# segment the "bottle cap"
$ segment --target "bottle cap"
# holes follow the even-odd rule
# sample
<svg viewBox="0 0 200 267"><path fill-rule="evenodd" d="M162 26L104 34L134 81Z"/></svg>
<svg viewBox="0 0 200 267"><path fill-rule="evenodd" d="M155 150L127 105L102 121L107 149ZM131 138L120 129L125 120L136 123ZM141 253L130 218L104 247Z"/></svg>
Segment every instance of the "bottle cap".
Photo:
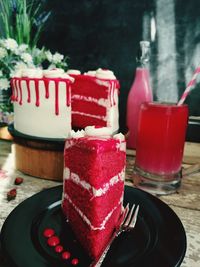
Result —
<svg viewBox="0 0 200 267"><path fill-rule="evenodd" d="M136 60L137 58L137 62L139 62L144 65L148 63L149 62L150 52L150 42L148 41L140 41L140 50L139 48L138 52Z"/></svg>

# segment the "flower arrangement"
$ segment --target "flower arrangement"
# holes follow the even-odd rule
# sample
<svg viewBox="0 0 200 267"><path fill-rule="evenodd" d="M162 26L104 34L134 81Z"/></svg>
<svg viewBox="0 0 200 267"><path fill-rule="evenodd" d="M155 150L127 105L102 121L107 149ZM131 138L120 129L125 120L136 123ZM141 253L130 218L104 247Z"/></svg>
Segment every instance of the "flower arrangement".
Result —
<svg viewBox="0 0 200 267"><path fill-rule="evenodd" d="M0 11L1 9L0 18L1 28L0 28L3 38L0 39L0 123L9 124L13 119L13 106L10 100L11 93L10 82L10 78L14 76L14 73L24 68L44 67L47 68L67 68L67 58L57 52L53 53L44 47L39 49L37 45L41 32L46 22L50 15L50 12L46 12L41 9L44 0L7 0L0 2Z"/></svg>
<svg viewBox="0 0 200 267"><path fill-rule="evenodd" d="M35 47L31 50L27 44L22 44L18 45L14 39L9 38L7 39L0 39L0 87L1 97L5 97L10 94L10 78L14 76L20 69L29 68L39 67L58 68L62 68L66 69L67 65L66 58L61 54L57 52L53 54L48 50L44 48L40 49ZM10 98L8 98L7 101L1 101L0 108L0 121L8 124L11 117L7 116L12 112L12 103L10 102ZM4 93L1 92L4 91Z"/></svg>

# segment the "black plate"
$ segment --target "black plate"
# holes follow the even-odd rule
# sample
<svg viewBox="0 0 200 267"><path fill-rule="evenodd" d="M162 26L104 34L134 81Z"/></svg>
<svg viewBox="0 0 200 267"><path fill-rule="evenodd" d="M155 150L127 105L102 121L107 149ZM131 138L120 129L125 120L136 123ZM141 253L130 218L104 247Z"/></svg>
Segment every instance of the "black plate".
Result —
<svg viewBox="0 0 200 267"><path fill-rule="evenodd" d="M51 267L74 266L62 260L60 256L50 247L46 243L46 239L42 236L43 230L47 227L51 227L55 229L60 238L62 243L66 249L72 253L72 257L79 257L79 267L89 267L90 259L82 249L76 240L69 226L63 218L60 205L62 192L62 186L58 186L41 192L26 200L19 205L8 217L3 226L1 234L2 250L8 261L10 266L25 267ZM140 209L138 218L135 229L131 232L121 234L114 242L102 266L113 267L144 267L148 266L157 267L171 267L180 266L186 251L186 237L184 229L181 222L177 216L167 205L157 198L141 190L126 186L125 190L124 205L128 202L133 203L140 204Z"/></svg>

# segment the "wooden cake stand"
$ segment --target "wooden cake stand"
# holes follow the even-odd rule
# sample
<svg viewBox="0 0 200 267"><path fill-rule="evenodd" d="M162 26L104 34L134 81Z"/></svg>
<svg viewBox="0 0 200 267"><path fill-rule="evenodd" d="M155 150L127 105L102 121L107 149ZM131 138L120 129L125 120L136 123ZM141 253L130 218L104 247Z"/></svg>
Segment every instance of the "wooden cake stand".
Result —
<svg viewBox="0 0 200 267"><path fill-rule="evenodd" d="M26 135L22 134L15 130L13 125L10 125L8 129L11 135L13 136L14 150L15 165L16 169L26 174L37 177L52 180L62 181L63 177L63 159L64 143L64 139L51 139L39 138Z"/></svg>

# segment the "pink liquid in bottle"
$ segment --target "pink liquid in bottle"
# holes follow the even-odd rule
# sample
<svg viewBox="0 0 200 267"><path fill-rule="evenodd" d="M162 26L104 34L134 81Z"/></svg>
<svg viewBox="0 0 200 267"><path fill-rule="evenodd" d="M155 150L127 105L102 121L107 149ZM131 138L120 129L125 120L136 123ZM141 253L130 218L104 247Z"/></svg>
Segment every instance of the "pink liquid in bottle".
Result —
<svg viewBox="0 0 200 267"><path fill-rule="evenodd" d="M138 124L138 118L141 104L144 102L151 102L153 101L153 97L151 88L150 84L149 71L147 66L146 65L149 60L149 42L143 41L140 42L141 49L141 53L142 53L140 58L138 61L139 66L137 67L134 81L129 92L128 98L127 101L127 115L126 120L129 133L127 141L127 147L130 148L135 149L136 147L137 130Z"/></svg>

